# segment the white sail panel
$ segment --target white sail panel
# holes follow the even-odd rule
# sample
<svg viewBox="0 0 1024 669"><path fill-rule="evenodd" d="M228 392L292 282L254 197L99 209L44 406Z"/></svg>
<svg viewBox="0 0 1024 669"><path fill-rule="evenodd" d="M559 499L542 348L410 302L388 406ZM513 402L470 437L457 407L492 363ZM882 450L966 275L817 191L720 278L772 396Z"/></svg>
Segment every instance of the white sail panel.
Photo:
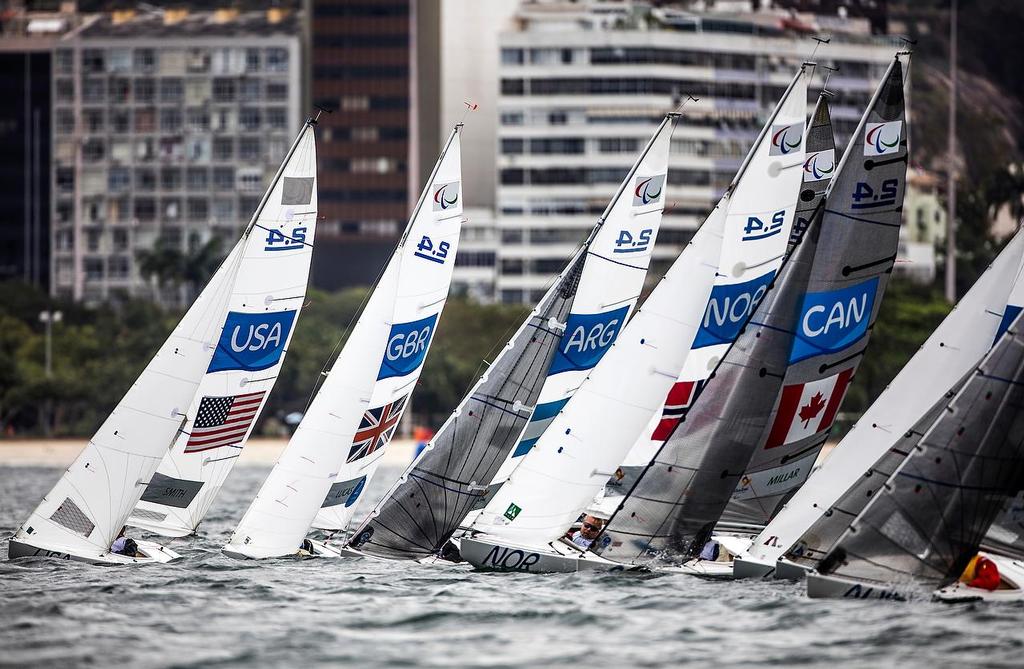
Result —
<svg viewBox="0 0 1024 669"><path fill-rule="evenodd" d="M340 530L347 529L361 496L377 469L412 397L448 295L463 219L460 136L454 131L421 198L421 204L411 221L400 252L399 274L387 347L369 403L332 486L312 524L315 528Z"/></svg>
<svg viewBox="0 0 1024 669"><path fill-rule="evenodd" d="M368 447L359 432L371 416L374 398L394 397L401 391L410 393L421 368L448 291L461 224L462 203L459 128L450 137L399 244L330 373L311 404L302 422L223 551L232 556L258 558L295 554L325 501L341 500L336 506L351 507L358 499L377 462L373 451L382 450L391 435L382 430ZM360 476L344 490L339 485L352 481L351 472Z"/></svg>
<svg viewBox="0 0 1024 669"><path fill-rule="evenodd" d="M557 539L606 483L666 396L681 371L694 382L705 379L771 283L785 253L794 218L802 175L808 72L802 67L787 89L722 201L623 333L630 335L616 344L589 377L537 445L474 523L472 529L511 540L541 543Z"/></svg>
<svg viewBox="0 0 1024 669"><path fill-rule="evenodd" d="M106 555L164 455L186 422L186 412L216 349L235 277L246 242L244 238L234 248L160 349L70 467L17 532L12 540L61 555L69 554L84 559L101 559Z"/></svg>
<svg viewBox="0 0 1024 669"><path fill-rule="evenodd" d="M275 383L297 325L299 313L305 298L317 216L316 159L314 125L305 125L255 216L250 241L242 255L219 346L188 412L187 424L154 476L129 520L131 524L168 537L190 535L204 518L244 446Z"/></svg>
<svg viewBox="0 0 1024 669"><path fill-rule="evenodd" d="M765 527L743 559L771 565L796 543L817 519L835 504L847 489L883 456L898 439L955 384L971 370L988 350L1001 327L1005 329L1024 303L1012 300L1024 297L1024 233L1018 232L989 268L830 454L821 468L813 474L776 517Z"/></svg>

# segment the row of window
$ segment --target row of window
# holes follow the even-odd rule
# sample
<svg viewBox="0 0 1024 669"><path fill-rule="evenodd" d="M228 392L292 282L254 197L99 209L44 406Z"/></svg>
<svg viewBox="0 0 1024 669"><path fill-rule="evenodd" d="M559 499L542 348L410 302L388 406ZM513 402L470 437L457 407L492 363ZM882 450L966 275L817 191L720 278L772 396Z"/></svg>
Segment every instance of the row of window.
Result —
<svg viewBox="0 0 1024 669"><path fill-rule="evenodd" d="M371 203L406 203L408 195L406 189L321 189L318 193L318 199L322 202L348 203L352 202Z"/></svg>
<svg viewBox="0 0 1024 669"><path fill-rule="evenodd" d="M781 97L785 87L763 86L734 82L687 80L664 78L610 78L561 77L528 79L518 78L502 78L501 83L501 94L508 96L537 95L668 95L679 97L689 94L701 98L711 97L738 100L757 100L759 96L769 100L775 100Z"/></svg>
<svg viewBox="0 0 1024 669"><path fill-rule="evenodd" d="M132 109L87 109L82 111L82 132L94 135L109 132L118 135L133 133L153 133L159 130L162 134L179 133L184 129L192 133L209 132L258 132L263 130L280 131L289 131L287 109L283 107L226 109L189 108L185 110L178 108L158 109L149 107ZM56 134L69 135L75 133L75 116L72 110L60 107L55 114Z"/></svg>
<svg viewBox="0 0 1024 669"><path fill-rule="evenodd" d="M501 230L501 243L507 245L515 245L528 244L532 246L544 245L573 244L582 242L589 231L578 228L559 227L557 228L505 228ZM672 230L662 229L659 233L657 239L658 243L679 244L688 242L693 233L688 230ZM709 212L706 210L696 210L703 218Z"/></svg>
<svg viewBox="0 0 1024 669"><path fill-rule="evenodd" d="M552 168L505 168L500 171L500 184L505 185L561 185L584 184L618 184L628 172L628 167L616 168L554 167ZM727 185L732 178L733 172L711 172L707 170L670 169L668 180L671 185L700 186Z"/></svg>
<svg viewBox="0 0 1024 669"><path fill-rule="evenodd" d="M354 79L371 79L404 78L408 77L408 66L404 65L370 64L372 65L316 65L313 69L313 79L331 79L335 80Z"/></svg>
<svg viewBox="0 0 1024 669"><path fill-rule="evenodd" d="M179 77L151 78L102 78L88 77L81 80L81 100L83 104L116 103L133 102L143 104L161 103L166 104L176 104L187 100L190 104L205 103L211 101L218 104L255 102L265 99L269 101L284 101L288 99L289 87L287 80L223 77L186 79ZM69 78L57 78L55 82L55 94L57 102L71 102L75 99L74 80Z"/></svg>
<svg viewBox="0 0 1024 669"><path fill-rule="evenodd" d="M81 218L87 225L126 224L134 221L146 223L155 221L159 212L162 219L168 221L178 221L184 218L198 222L220 222L234 224L238 216L248 217L255 211L261 198L254 192L248 195L220 195L214 198L169 198L137 197L133 199L125 195L120 196L85 198L81 201ZM74 204L72 200L57 200L55 211L55 222L60 226L70 225L74 219ZM73 237L67 236L66 240L69 245Z"/></svg>
<svg viewBox="0 0 1024 669"><path fill-rule="evenodd" d="M349 94L338 97L329 97L325 96L319 97L314 101L315 106L332 111L337 110L349 112L360 111L374 111L407 110L409 106L409 99L405 96L383 96L353 95Z"/></svg>
<svg viewBox="0 0 1024 669"><path fill-rule="evenodd" d="M570 155L584 154L588 141L582 138L543 138L535 139L513 138L502 138L500 145L502 155L547 155L551 154ZM749 148L751 136L740 140L721 140L673 139L671 145L672 155L692 155L704 157L743 157ZM637 154L644 144L638 138L599 138L589 140L591 150L603 154Z"/></svg>
<svg viewBox="0 0 1024 669"><path fill-rule="evenodd" d="M256 73L261 71L274 72L288 72L289 50L282 48L241 47L170 49L112 47L107 49L95 48L83 48L80 52L81 71L86 74L121 73L134 72L145 73L178 71L193 74L209 73L228 74ZM74 72L74 50L62 48L56 50L54 58L54 71L59 74L70 74Z"/></svg>

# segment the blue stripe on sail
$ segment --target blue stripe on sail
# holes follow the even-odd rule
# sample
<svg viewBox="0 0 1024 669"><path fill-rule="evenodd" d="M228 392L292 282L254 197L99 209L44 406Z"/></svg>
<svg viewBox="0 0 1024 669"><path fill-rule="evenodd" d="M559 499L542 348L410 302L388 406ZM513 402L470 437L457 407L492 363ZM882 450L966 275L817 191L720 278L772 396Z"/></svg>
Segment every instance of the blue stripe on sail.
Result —
<svg viewBox="0 0 1024 669"><path fill-rule="evenodd" d="M520 457L529 452L539 439L539 437L524 440L519 443L512 455L513 458Z"/></svg>
<svg viewBox="0 0 1024 669"><path fill-rule="evenodd" d="M552 418L563 408L568 401L568 398L537 405L531 418L531 423Z"/></svg>

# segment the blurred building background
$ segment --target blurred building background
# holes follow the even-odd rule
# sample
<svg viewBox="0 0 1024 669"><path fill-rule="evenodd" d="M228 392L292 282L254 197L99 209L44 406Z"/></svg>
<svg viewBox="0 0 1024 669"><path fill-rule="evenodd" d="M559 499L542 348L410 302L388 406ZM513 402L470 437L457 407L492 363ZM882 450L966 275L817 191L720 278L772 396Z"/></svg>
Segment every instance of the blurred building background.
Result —
<svg viewBox="0 0 1024 669"><path fill-rule="evenodd" d="M321 117L319 134L320 218L312 282L329 289L372 283L399 236L446 133L465 115L467 101L480 107L467 115L463 151L467 222L456 263L454 291L484 301L532 304L589 230L663 114L694 95L674 136L667 210L655 255L653 278L668 265L720 196L795 69L814 49L813 35L829 35L832 43L817 50L816 61L841 68L829 81L838 140L845 143L900 40L888 35L887 3L876 0L697 0L670 2L610 0L289 0L269 9L261 3L204 1L144 4L114 11L109 3L13 0L1 16L0 139L6 155L0 242L0 272L46 284L54 295L92 303L144 295L178 307L191 299L204 271L247 221L303 118L316 104L334 111ZM909 184L923 195L908 194L907 254L916 260L897 266L919 278L934 275L934 250L944 224L936 183L925 174ZM824 79L818 72L810 103Z"/></svg>

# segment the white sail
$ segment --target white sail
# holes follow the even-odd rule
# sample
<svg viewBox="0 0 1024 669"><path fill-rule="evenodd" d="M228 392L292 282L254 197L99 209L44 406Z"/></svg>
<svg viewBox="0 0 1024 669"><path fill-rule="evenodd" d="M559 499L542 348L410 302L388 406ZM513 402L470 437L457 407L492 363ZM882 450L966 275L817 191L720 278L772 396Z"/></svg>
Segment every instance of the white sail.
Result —
<svg viewBox="0 0 1024 669"><path fill-rule="evenodd" d="M989 349L997 334L1003 331L1024 306L1024 232L1018 232L989 268L831 453L821 468L810 478L755 540L744 560L772 566L864 473L877 462L900 437L948 391L973 368Z"/></svg>
<svg viewBox="0 0 1024 669"><path fill-rule="evenodd" d="M51 554L101 562L109 555L111 543L117 536L164 455L186 422L186 413L213 355L223 326L225 313L239 264L251 235L238 243L162 346L84 449L11 540Z"/></svg>
<svg viewBox="0 0 1024 669"><path fill-rule="evenodd" d="M301 131L253 219L252 241L243 252L228 307L228 317L217 349L189 409L186 426L160 464L128 523L168 537L190 535L204 518L244 446L275 383L297 324L299 312L305 299L317 215L316 160L314 125L308 123Z"/></svg>
<svg viewBox="0 0 1024 669"><path fill-rule="evenodd" d="M426 185L403 236L338 359L282 455L233 534L223 552L236 557L259 558L295 554L326 499L328 510L338 507L338 524L346 524L352 508L367 484L395 428L402 409L415 385L448 293L462 221L460 125L451 134Z"/></svg>
<svg viewBox="0 0 1024 669"><path fill-rule="evenodd" d="M509 479L476 520L471 529L505 539L540 544L557 539L600 490L663 401L682 369L692 369L695 380L708 375L775 276L786 250L801 185L808 72L801 67L754 145L728 192L613 346Z"/></svg>

